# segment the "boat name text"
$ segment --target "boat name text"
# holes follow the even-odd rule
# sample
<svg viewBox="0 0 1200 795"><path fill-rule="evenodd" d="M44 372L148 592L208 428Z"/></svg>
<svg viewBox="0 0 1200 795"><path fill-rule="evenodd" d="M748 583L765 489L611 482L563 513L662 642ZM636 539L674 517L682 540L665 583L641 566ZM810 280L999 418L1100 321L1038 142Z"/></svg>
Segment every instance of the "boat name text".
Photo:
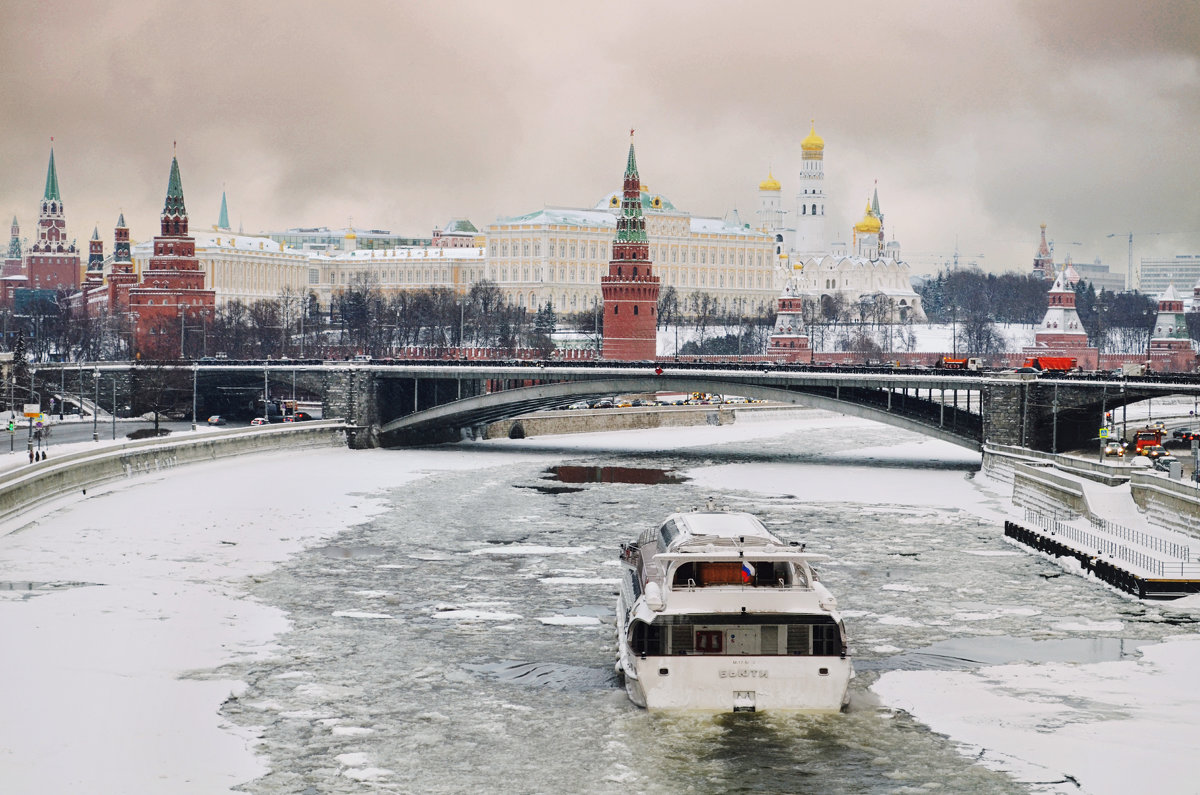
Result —
<svg viewBox="0 0 1200 795"><path fill-rule="evenodd" d="M719 670L719 678L767 678L768 674L767 670L741 669L735 670Z"/></svg>

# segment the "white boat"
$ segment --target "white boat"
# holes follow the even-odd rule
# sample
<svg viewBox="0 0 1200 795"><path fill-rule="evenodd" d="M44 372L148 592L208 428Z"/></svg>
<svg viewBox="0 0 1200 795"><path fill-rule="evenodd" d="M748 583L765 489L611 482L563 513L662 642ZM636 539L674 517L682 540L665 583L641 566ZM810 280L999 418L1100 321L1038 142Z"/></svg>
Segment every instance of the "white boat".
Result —
<svg viewBox="0 0 1200 795"><path fill-rule="evenodd" d="M805 552L803 546L778 539L752 514L713 509L711 504L706 510L671 514L659 527L646 530L634 544L621 544L623 568L617 606L618 668L633 703L651 709L733 712L774 710L837 711L844 707L853 670L848 654L845 630L834 597L817 578L811 564L828 556Z"/></svg>

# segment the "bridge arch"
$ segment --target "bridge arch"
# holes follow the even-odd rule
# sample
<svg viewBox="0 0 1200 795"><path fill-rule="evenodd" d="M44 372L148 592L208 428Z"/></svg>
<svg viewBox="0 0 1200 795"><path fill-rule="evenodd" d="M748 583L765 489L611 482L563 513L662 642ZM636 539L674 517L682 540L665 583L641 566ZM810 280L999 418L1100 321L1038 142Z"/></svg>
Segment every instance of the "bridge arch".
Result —
<svg viewBox="0 0 1200 795"><path fill-rule="evenodd" d="M626 393L653 392L699 392L740 395L756 399L829 410L906 429L977 451L981 449L977 429L950 426L909 414L806 391L724 380L717 377L692 377L664 376L650 378L638 377L562 382L510 389L455 401L413 413L381 424L379 431L384 444L403 444L408 439L426 438L437 431L451 429L457 434L463 429L475 428L530 412L564 406L583 398Z"/></svg>

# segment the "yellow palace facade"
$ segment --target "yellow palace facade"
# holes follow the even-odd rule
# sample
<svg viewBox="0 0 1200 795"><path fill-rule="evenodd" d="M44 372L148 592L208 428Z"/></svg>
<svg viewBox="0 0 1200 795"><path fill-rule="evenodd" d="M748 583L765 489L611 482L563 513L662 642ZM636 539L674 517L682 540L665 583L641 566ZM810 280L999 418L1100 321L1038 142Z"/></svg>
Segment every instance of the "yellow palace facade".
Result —
<svg viewBox="0 0 1200 795"><path fill-rule="evenodd" d="M557 312L579 312L593 309L601 300L600 276L607 271L620 196L614 192L589 209L548 207L522 216L502 219L486 228L486 256L485 277L496 282L510 303L532 309L550 303ZM642 200L651 261L663 288L673 287L678 294L680 312L689 313L694 296L705 292L714 298L720 311L750 314L772 306L787 274L777 266L772 236L741 223L736 214L726 219L697 217L678 210L670 201L642 187Z"/></svg>

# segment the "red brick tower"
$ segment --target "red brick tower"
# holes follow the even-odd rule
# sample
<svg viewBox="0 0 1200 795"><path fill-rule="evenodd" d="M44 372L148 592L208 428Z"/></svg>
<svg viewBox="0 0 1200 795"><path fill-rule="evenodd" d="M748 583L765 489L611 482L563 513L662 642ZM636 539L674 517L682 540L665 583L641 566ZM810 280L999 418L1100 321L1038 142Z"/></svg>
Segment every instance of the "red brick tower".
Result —
<svg viewBox="0 0 1200 795"><path fill-rule="evenodd" d="M653 275L641 202L641 189L633 144L631 140L623 186L623 193L608 275L601 278L604 316L602 358L614 360L634 360L653 359L656 354L656 309L660 285L658 277Z"/></svg>
<svg viewBox="0 0 1200 795"><path fill-rule="evenodd" d="M23 264L22 249L20 237L20 230L17 218L14 215L10 230L11 235L6 257L3 263L3 269L0 273L0 277L6 277L23 274Z"/></svg>
<svg viewBox="0 0 1200 795"><path fill-rule="evenodd" d="M215 305L215 291L203 289L206 277L195 255L195 240L188 235L188 220L177 159L173 157L167 194L161 217L161 234L154 238L154 250L140 283L128 291L130 313L134 315L136 352L142 358L180 358L193 352L199 353L199 344L188 346L188 327L199 329L211 319ZM199 342L200 335L193 334L194 341Z"/></svg>
<svg viewBox="0 0 1200 795"><path fill-rule="evenodd" d="M53 149L50 154L44 198L41 204L37 230L38 239L31 245L25 258L28 281L25 286L37 289L78 289L80 285L80 261L75 244L67 239L63 201L60 195Z"/></svg>
<svg viewBox="0 0 1200 795"><path fill-rule="evenodd" d="M111 314L127 312L129 308L129 290L138 283L131 257L129 231L122 212L114 230L114 249L112 266L108 281L108 289L109 295L107 303Z"/></svg>
<svg viewBox="0 0 1200 795"><path fill-rule="evenodd" d="M83 287L86 292L101 286L103 281L103 243L99 236L98 227L96 227L89 242L89 254Z"/></svg>

